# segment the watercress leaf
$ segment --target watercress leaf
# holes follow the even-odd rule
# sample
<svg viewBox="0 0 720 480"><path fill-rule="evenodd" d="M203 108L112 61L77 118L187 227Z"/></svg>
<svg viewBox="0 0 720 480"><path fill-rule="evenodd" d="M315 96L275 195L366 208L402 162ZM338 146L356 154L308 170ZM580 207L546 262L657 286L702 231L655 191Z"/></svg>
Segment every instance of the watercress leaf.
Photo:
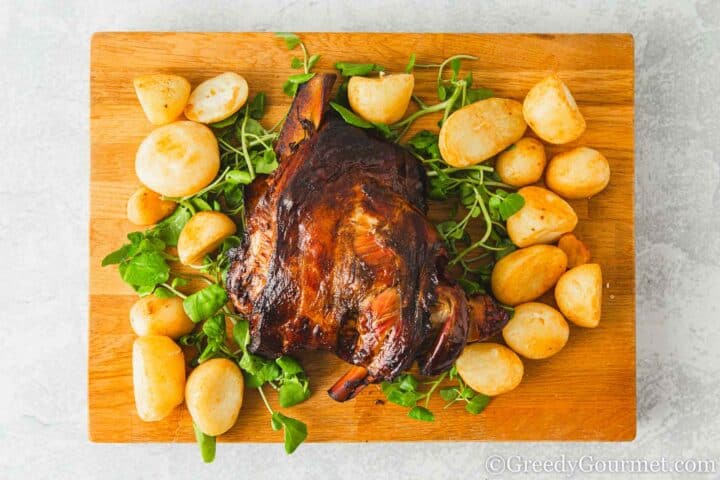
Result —
<svg viewBox="0 0 720 480"><path fill-rule="evenodd" d="M438 84L438 99L441 101L445 101L447 97L447 91L444 85L440 84L439 86Z"/></svg>
<svg viewBox="0 0 720 480"><path fill-rule="evenodd" d="M392 139L395 135L395 133L391 130L389 126L383 123L373 123L373 126L381 133L384 138L388 139Z"/></svg>
<svg viewBox="0 0 720 480"><path fill-rule="evenodd" d="M280 423L282 423L284 432L284 444L286 453L290 454L294 452L297 448L307 437L307 427L304 423L292 418L286 416L278 412L275 412Z"/></svg>
<svg viewBox="0 0 720 480"><path fill-rule="evenodd" d="M288 77L288 81L291 83L300 85L305 83L315 76L315 73L310 72L312 73L307 73L291 75L292 76Z"/></svg>
<svg viewBox="0 0 720 480"><path fill-rule="evenodd" d="M154 285L149 285L137 286L133 285L133 287L136 292L140 297L144 297L152 293L154 289Z"/></svg>
<svg viewBox="0 0 720 480"><path fill-rule="evenodd" d="M482 412L487 406L490 403L491 397L478 393L467 403L465 407L468 412L474 414L478 414Z"/></svg>
<svg viewBox="0 0 720 480"><path fill-rule="evenodd" d="M208 343L205 348L197 359L198 364L202 363L207 360L214 358L220 349L218 343Z"/></svg>
<svg viewBox="0 0 720 480"><path fill-rule="evenodd" d="M419 381L411 374L402 374L396 381L399 389L406 392L409 391L416 391L419 385Z"/></svg>
<svg viewBox="0 0 720 480"><path fill-rule="evenodd" d="M251 175L248 171L240 170L231 170L227 172L225 179L229 182L233 184L237 184L246 185L250 184L253 180Z"/></svg>
<svg viewBox="0 0 720 480"><path fill-rule="evenodd" d="M168 289L164 287L156 287L152 293L156 297L165 299L174 297L175 295L173 292Z"/></svg>
<svg viewBox="0 0 720 480"><path fill-rule="evenodd" d="M429 422L434 421L434 416L432 412L426 408L421 406L414 406L408 413L409 417L417 420Z"/></svg>
<svg viewBox="0 0 720 480"><path fill-rule="evenodd" d="M292 376L300 374L304 374L303 368L297 360L289 356L283 356L276 359L275 361L282 371L285 376Z"/></svg>
<svg viewBox="0 0 720 480"><path fill-rule="evenodd" d="M448 378L451 380L455 379L458 375L457 367L454 363L453 365L448 372Z"/></svg>
<svg viewBox="0 0 720 480"><path fill-rule="evenodd" d="M457 281L463 289L467 295L473 295L477 294L486 293L485 288L479 283L466 278L461 278Z"/></svg>
<svg viewBox="0 0 720 480"><path fill-rule="evenodd" d="M422 130L416 134L410 139L408 143L416 152L421 154L427 152L427 149L433 145L438 145L438 134L431 132L427 130Z"/></svg>
<svg viewBox="0 0 720 480"><path fill-rule="evenodd" d="M442 399L449 402L454 400L458 397L458 393L456 388L454 387L447 387L440 389L439 393Z"/></svg>
<svg viewBox="0 0 720 480"><path fill-rule="evenodd" d="M397 385L391 382L385 381L381 383L381 389L386 396L393 391L398 389Z"/></svg>
<svg viewBox="0 0 720 480"><path fill-rule="evenodd" d="M308 59L308 70L312 69L315 65L320 59L322 55L316 54L312 54Z"/></svg>
<svg viewBox="0 0 720 480"><path fill-rule="evenodd" d="M199 447L202 459L206 463L210 463L214 461L216 453L216 438L212 436L207 435L201 431L197 425L193 421L193 425L196 441Z"/></svg>
<svg viewBox="0 0 720 480"><path fill-rule="evenodd" d="M485 88L480 88L472 89L468 88L466 92L466 103L472 103L489 98L494 96L493 90Z"/></svg>
<svg viewBox="0 0 720 480"><path fill-rule="evenodd" d="M244 351L246 351L246 348L250 341L249 326L249 322L246 320L237 320L233 328L233 338L240 348Z"/></svg>
<svg viewBox="0 0 720 480"><path fill-rule="evenodd" d="M451 68L453 72L453 79L456 79L459 73L461 65L461 61L460 58L453 58L450 63Z"/></svg>
<svg viewBox="0 0 720 480"><path fill-rule="evenodd" d="M123 264L124 268L121 271L121 277L128 284L140 287L151 287L151 291L155 285L166 282L169 277L169 267L163 255L156 251L145 251L135 256L127 262Z"/></svg>
<svg viewBox="0 0 720 480"><path fill-rule="evenodd" d="M247 107L249 116L254 119L258 120L262 118L265 112L266 96L265 92L258 92L252 100Z"/></svg>
<svg viewBox="0 0 720 480"><path fill-rule="evenodd" d="M398 389L390 391L387 395L387 399L391 402L402 406L410 408L414 406L419 399L422 398L423 394L418 392L412 391L402 391Z"/></svg>
<svg viewBox="0 0 720 480"><path fill-rule="evenodd" d="M191 200L191 201L193 205L197 210L204 211L213 211L212 207L207 201L200 197L196 197Z"/></svg>
<svg viewBox="0 0 720 480"><path fill-rule="evenodd" d="M103 267L108 265L119 264L125 260L132 249L132 244L125 244L117 250L109 254L103 258L101 265Z"/></svg>
<svg viewBox="0 0 720 480"><path fill-rule="evenodd" d="M411 74L413 70L415 65L416 58L416 54L412 53L410 57L407 65L405 69L405 72L409 74L410 72Z"/></svg>
<svg viewBox="0 0 720 480"><path fill-rule="evenodd" d="M340 62L335 62L335 68L340 71L341 76L345 77L358 76L364 76L374 72L385 71L384 67L373 63L362 63Z"/></svg>
<svg viewBox="0 0 720 480"><path fill-rule="evenodd" d="M217 129L219 129L227 127L233 125L236 121L238 117L238 112L236 112L227 118L214 123L209 124L210 127Z"/></svg>
<svg viewBox="0 0 720 480"><path fill-rule="evenodd" d="M288 81L284 82L283 87L283 92L287 95L291 97L294 97L297 92L298 86L298 84L294 83L293 83L288 80Z"/></svg>
<svg viewBox="0 0 720 480"><path fill-rule="evenodd" d="M302 60L297 57L293 57L291 61L291 68L296 69L300 69L304 67L304 64Z"/></svg>
<svg viewBox="0 0 720 480"><path fill-rule="evenodd" d="M248 118L244 122L245 123L244 130L245 134L248 134L257 136L261 136L265 134L265 130L259 122L253 118ZM242 128L243 122L239 122L236 126L236 135L238 140L242 142Z"/></svg>
<svg viewBox="0 0 720 480"><path fill-rule="evenodd" d="M511 193L504 198L498 207L498 210L503 220L507 220L511 216L517 212L523 207L525 203L524 198L520 194L516 193Z"/></svg>
<svg viewBox="0 0 720 480"><path fill-rule="evenodd" d="M225 321L223 315L215 315L204 322L202 329L203 333L208 337L208 340L219 344L223 342L225 338Z"/></svg>
<svg viewBox="0 0 720 480"><path fill-rule="evenodd" d="M275 152L271 149L267 149L258 159L254 164L256 173L261 174L269 174L276 170L279 166Z"/></svg>
<svg viewBox="0 0 720 480"><path fill-rule="evenodd" d="M160 222L153 229L159 238L168 246L176 246L180 233L185 225L192 216L188 208L180 204L171 215Z"/></svg>
<svg viewBox="0 0 720 480"><path fill-rule="evenodd" d="M179 277L174 277L171 283L171 287L175 289L183 287L188 285L189 284L189 280Z"/></svg>
<svg viewBox="0 0 720 480"><path fill-rule="evenodd" d="M345 121L346 122L351 125L362 128L371 128L374 126L372 124L362 119L350 110L334 102L330 102L331 107L338 112Z"/></svg>
<svg viewBox="0 0 720 480"><path fill-rule="evenodd" d="M193 322L197 323L208 318L224 306L227 301L227 293L220 285L211 285L201 290L190 295L183 301L183 307L187 315Z"/></svg>
<svg viewBox="0 0 720 480"><path fill-rule="evenodd" d="M295 379L294 380L283 383L280 387L278 394L279 403L283 408L287 408L293 406L302 402L309 398L310 391L306 390L300 382Z"/></svg>
<svg viewBox="0 0 720 480"><path fill-rule="evenodd" d="M274 412L271 417L271 426L274 431L278 431L283 428L283 424L279 417L278 418L279 412Z"/></svg>
<svg viewBox="0 0 720 480"><path fill-rule="evenodd" d="M285 41L286 46L288 50L292 50L300 44L300 38L296 34L288 32L279 32L275 35L281 38Z"/></svg>
<svg viewBox="0 0 720 480"><path fill-rule="evenodd" d="M475 392L469 387L466 386L460 390L459 394L460 398L468 400L474 396Z"/></svg>

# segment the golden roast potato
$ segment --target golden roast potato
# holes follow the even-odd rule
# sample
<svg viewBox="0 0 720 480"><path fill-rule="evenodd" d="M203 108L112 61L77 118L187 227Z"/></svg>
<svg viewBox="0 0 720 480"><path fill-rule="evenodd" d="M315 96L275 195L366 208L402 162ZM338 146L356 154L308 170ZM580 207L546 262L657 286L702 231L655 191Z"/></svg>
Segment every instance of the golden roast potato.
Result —
<svg viewBox="0 0 720 480"><path fill-rule="evenodd" d="M226 72L203 82L196 87L191 94L185 109L185 116L190 120L207 124L221 121L229 117L242 108L247 101L249 88L246 80L241 76L232 72Z"/></svg>
<svg viewBox="0 0 720 480"><path fill-rule="evenodd" d="M244 379L239 367L235 362L224 358L215 358L204 362L194 369L188 378L185 391L186 405L194 422L201 431L207 435L214 436L220 435L232 428L236 421L243 402Z"/></svg>
<svg viewBox="0 0 720 480"><path fill-rule="evenodd" d="M186 315L183 306L183 301L180 297L161 298L154 295L148 295L137 300L130 310L131 327L138 336L157 335L167 336L176 339L191 332L195 326L192 320Z"/></svg>
<svg viewBox="0 0 720 480"><path fill-rule="evenodd" d="M542 187L528 186L517 191L525 201L524 206L507 220L507 228L508 234L513 243L519 247L525 247L536 244L551 243L557 241L562 234L573 231L577 225L578 219L574 210L567 202L554 193Z"/></svg>
<svg viewBox="0 0 720 480"><path fill-rule="evenodd" d="M454 112L442 125L439 136L439 147L441 155L445 162L454 167L463 168L480 163L492 157L520 139L526 130L526 124L522 115L522 105L515 100L499 98L489 98L468 105Z"/></svg>
<svg viewBox="0 0 720 480"><path fill-rule="evenodd" d="M164 196L171 197L181 197L193 195L211 183L219 171L220 163L218 143L212 131L202 124L188 121L179 121L156 129L145 138L138 148L135 164L136 173L141 182L150 189Z"/></svg>
<svg viewBox="0 0 720 480"><path fill-rule="evenodd" d="M374 78L359 76L351 77L348 84L348 100L353 111L366 121L376 123L391 124L400 120L407 109L413 92L414 84L414 75L403 73L399 74L383 75Z"/></svg>
<svg viewBox="0 0 720 480"><path fill-rule="evenodd" d="M534 300L553 287L560 277L566 270L567 258L564 252L557 247L548 245L536 245L530 247L519 249L507 255L499 260L493 269L491 276L491 285L493 293L500 302L509 305L516 305Z"/></svg>
<svg viewBox="0 0 720 480"><path fill-rule="evenodd" d="M172 122L181 115L189 98L191 87L189 82L181 76L165 74L152 74L136 77L133 81L135 91L142 108L148 120L155 125L163 125Z"/></svg>
<svg viewBox="0 0 720 480"><path fill-rule="evenodd" d="M555 355L565 346L569 336L569 326L560 312L544 303L531 302L516 306L512 317L502 331L504 340L512 350L526 358L533 359L543 359Z"/></svg>
<svg viewBox="0 0 720 480"><path fill-rule="evenodd" d="M587 125L568 87L561 81L557 75L551 75L533 86L526 96L523 105L523 113L525 120L530 127L542 140L554 144L562 144L577 140L584 132Z"/></svg>
<svg viewBox="0 0 720 480"><path fill-rule="evenodd" d="M610 178L610 167L607 159L598 151L587 147L579 147L555 156L549 162L545 176L545 184L553 191L564 198L573 199L587 198L601 192L608 185Z"/></svg>
<svg viewBox="0 0 720 480"><path fill-rule="evenodd" d="M179 236L177 245L178 255L181 263L187 265L200 265L206 255L217 249L224 239L236 233L237 227L233 220L223 213L212 211L202 211L194 215L183 228Z"/></svg>
<svg viewBox="0 0 720 480"><path fill-rule="evenodd" d="M592 328L598 325L601 317L602 301L602 276L600 264L584 264L567 271L558 281L555 290L555 298L560 310L566 318L578 326Z"/></svg>
<svg viewBox="0 0 720 480"><path fill-rule="evenodd" d="M128 220L136 225L144 226L153 225L171 214L175 209L177 205L174 201L163 200L162 196L141 185L128 200L126 212Z"/></svg>
<svg viewBox="0 0 720 480"><path fill-rule="evenodd" d="M544 147L541 142L534 138L530 137L523 137L499 155L495 165L495 169L504 183L517 187L529 185L538 182L542 176L546 163L546 156Z"/></svg>
<svg viewBox="0 0 720 480"><path fill-rule="evenodd" d="M142 421L158 421L168 416L183 400L185 384L185 363L182 351L169 337L153 335L138 337L134 342L132 356L134 396L137 412Z"/></svg>
<svg viewBox="0 0 720 480"><path fill-rule="evenodd" d="M566 233L561 236L558 242L558 247L565 253L568 258L568 268L573 268L580 265L588 263L590 261L591 257L589 248L579 239L572 233Z"/></svg>
<svg viewBox="0 0 720 480"><path fill-rule="evenodd" d="M483 342L467 345L456 361L456 367L461 378L475 391L490 396L496 396L510 391L517 387L522 380L524 369L522 361L512 350L500 344Z"/></svg>

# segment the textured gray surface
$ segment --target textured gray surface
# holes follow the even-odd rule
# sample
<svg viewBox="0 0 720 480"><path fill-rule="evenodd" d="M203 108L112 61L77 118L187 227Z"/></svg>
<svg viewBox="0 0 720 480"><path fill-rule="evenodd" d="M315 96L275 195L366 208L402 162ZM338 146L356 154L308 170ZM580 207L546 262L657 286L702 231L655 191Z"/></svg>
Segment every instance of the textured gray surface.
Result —
<svg viewBox="0 0 720 480"><path fill-rule="evenodd" d="M2 299L0 354L0 478L154 478L222 475L226 478L330 477L401 478L485 478L485 458L494 454L540 459L592 455L597 458L710 458L720 463L720 387L720 334L717 327L720 298L720 104L720 3L716 0L639 2L583 1L539 1L435 2L305 2L287 1L266 5L227 1L180 2L142 1L49 2L0 0L0 207L0 295ZM632 32L636 39L636 183L637 253L638 437L630 444L563 443L521 443L306 445L288 459L276 445L221 445L217 461L210 466L200 465L194 445L92 445L86 440L86 346L88 126L88 78L89 40L92 32L107 30L295 30L531 32Z"/></svg>

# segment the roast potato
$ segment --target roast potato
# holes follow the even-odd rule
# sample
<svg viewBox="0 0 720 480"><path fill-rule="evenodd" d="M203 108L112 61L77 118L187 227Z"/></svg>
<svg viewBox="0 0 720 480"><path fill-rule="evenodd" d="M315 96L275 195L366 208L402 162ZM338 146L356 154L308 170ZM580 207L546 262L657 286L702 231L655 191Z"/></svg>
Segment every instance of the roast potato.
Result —
<svg viewBox="0 0 720 480"><path fill-rule="evenodd" d="M556 242L562 234L573 231L577 224L578 218L572 207L564 200L552 192L542 187L528 186L521 188L518 192L525 201L524 206L507 220L507 228L508 234L513 243L519 247L525 247L536 244Z"/></svg>
<svg viewBox="0 0 720 480"><path fill-rule="evenodd" d="M578 326L592 328L598 325L601 317L602 299L602 276L600 264L584 264L569 270L559 279L555 288L555 298L560 310L566 318Z"/></svg>
<svg viewBox="0 0 720 480"><path fill-rule="evenodd" d="M600 192L606 188L610 179L610 167L607 159L598 151L587 147L579 147L555 156L549 162L545 177L545 184L553 191L564 198L573 199L587 198Z"/></svg>
<svg viewBox="0 0 720 480"><path fill-rule="evenodd" d="M499 395L510 391L517 387L522 379L524 371L523 363L513 351L502 345L495 343L475 343L466 346L456 361L456 367L461 378L475 391L490 396Z"/></svg>
<svg viewBox="0 0 720 480"><path fill-rule="evenodd" d="M517 250L500 259L493 269L491 276L491 285L493 293L499 301L508 305L516 305L534 300L538 298L552 287L566 270L567 258L564 252L557 247L548 245L537 245Z"/></svg>
<svg viewBox="0 0 720 480"><path fill-rule="evenodd" d="M508 346L524 357L531 359L543 359L552 356L560 351L565 345L569 336L569 327L562 314L555 309L543 303L531 302L519 305L515 307L513 316L503 330L503 337Z"/></svg>
<svg viewBox="0 0 720 480"><path fill-rule="evenodd" d="M237 227L233 220L223 213L212 211L202 211L194 215L183 228L179 236L177 245L178 255L181 263L187 265L197 265L202 264L204 256L217 249L224 239L236 233Z"/></svg>
<svg viewBox="0 0 720 480"><path fill-rule="evenodd" d="M154 224L171 214L175 209L177 205L175 202L165 200L157 193L152 191L146 187L141 186L132 194L128 200L126 211L128 220L136 225L145 226Z"/></svg>
<svg viewBox="0 0 720 480"><path fill-rule="evenodd" d="M526 124L522 116L522 105L513 99L489 98L471 104L460 109L453 113L442 125L439 136L439 147L441 155L445 162L452 166L462 168L480 163L492 157L520 139L526 130Z"/></svg>
<svg viewBox="0 0 720 480"><path fill-rule="evenodd" d="M185 116L190 120L202 123L213 123L226 119L242 108L247 100L249 91L247 81L241 76L232 72L227 72L200 83L191 93L185 109Z"/></svg>
<svg viewBox="0 0 720 480"><path fill-rule="evenodd" d="M514 144L499 155L495 165L495 169L504 183L517 187L529 185L538 182L542 176L546 163L546 156L544 147L541 142L534 138L530 137L526 137L519 140Z"/></svg>
<svg viewBox="0 0 720 480"><path fill-rule="evenodd" d="M407 109L413 92L414 84L414 75L404 73L400 74L384 75L374 78L359 76L351 77L348 84L348 100L353 111L366 121L376 123L391 124L400 120Z"/></svg>
<svg viewBox="0 0 720 480"><path fill-rule="evenodd" d="M188 410L194 422L201 431L207 435L216 436L228 431L236 422L243 400L244 379L239 367L235 362L224 358L215 358L204 362L194 369L188 378L185 390L185 397Z"/></svg>
<svg viewBox="0 0 720 480"><path fill-rule="evenodd" d="M566 233L561 236L558 242L558 247L565 253L568 258L568 268L572 268L589 262L591 258L589 248L579 239L572 233Z"/></svg>
<svg viewBox="0 0 720 480"><path fill-rule="evenodd" d="M523 105L523 113L525 120L530 127L542 140L554 144L563 144L578 139L584 132L587 125L568 87L561 81L557 75L551 75L533 86L526 96Z"/></svg>
<svg viewBox="0 0 720 480"><path fill-rule="evenodd" d="M134 342L132 356L134 394L136 407L139 417L144 421L158 421L168 416L176 406L182 403L183 399L185 383L185 363L182 351L168 336L150 335L137 338Z"/></svg>
<svg viewBox="0 0 720 480"><path fill-rule="evenodd" d="M133 81L135 91L142 108L148 120L154 125L165 125L175 120L183 111L189 98L191 87L189 82L181 76L165 74L152 74L136 77Z"/></svg>
<svg viewBox="0 0 720 480"><path fill-rule="evenodd" d="M167 336L176 339L191 332L194 328L194 324L184 311L182 299L178 297L160 298L153 295L148 295L137 300L130 310L131 327L138 336L157 335Z"/></svg>
<svg viewBox="0 0 720 480"><path fill-rule="evenodd" d="M194 194L212 182L219 170L220 164L218 143L212 131L202 124L188 121L179 121L156 129L140 144L136 156L135 166L137 175L141 182L153 191L168 197L181 197Z"/></svg>

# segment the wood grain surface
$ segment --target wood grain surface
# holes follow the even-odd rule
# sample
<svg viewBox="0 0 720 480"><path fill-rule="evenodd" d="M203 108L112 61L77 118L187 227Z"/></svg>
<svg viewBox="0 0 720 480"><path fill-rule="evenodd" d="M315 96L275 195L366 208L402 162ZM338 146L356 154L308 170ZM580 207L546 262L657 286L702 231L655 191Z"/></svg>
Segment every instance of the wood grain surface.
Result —
<svg viewBox="0 0 720 480"><path fill-rule="evenodd" d="M550 72L557 72L571 89L587 121L587 132L571 145L547 147L548 156L577 145L594 147L607 156L613 173L608 189L591 199L571 202L581 219L576 232L590 247L594 260L602 265L605 283L602 321L596 330L572 327L568 344L558 355L543 361L525 360L525 376L518 389L494 399L483 415L471 416L459 404L443 410L443 401L436 395L430 407L436 414L435 423L418 422L407 417L405 409L385 402L378 386L370 386L357 399L343 404L334 403L324 392L348 366L329 353L309 352L301 356L314 389L310 400L285 412L307 423L310 441L522 440L633 440L636 428L635 347L635 281L633 219L633 66L633 38L628 35L567 35L302 33L309 51L323 55L315 70L331 70L334 61L379 62L391 71L402 71L411 52L417 53L417 63L435 63L457 53L473 54L480 59L464 66L473 73L476 84L492 88L498 96L522 100L531 86ZM134 172L134 156L139 143L153 128L145 118L133 92L132 79L138 75L156 72L182 74L193 84L225 71L235 71L246 77L252 94L264 90L269 98L268 126L282 117L291 100L280 91L283 81L294 72L289 65L292 54L272 33L99 33L93 37L91 51L91 165L88 393L90 440L102 442L194 441L191 420L183 406L163 421L144 424L135 412L132 388L131 347L134 338L127 313L135 298L131 289L122 283L115 267L101 268L100 259L123 243L125 233L136 230L125 218L126 199L139 184ZM269 417L256 393L248 391L237 425L219 440L239 442L279 442L281 434L270 429ZM416 92L427 101L436 101L433 71L416 70ZM419 121L414 128L435 128L436 116ZM440 218L448 206L434 205L430 216ZM270 392L270 402L277 407L277 397Z"/></svg>

